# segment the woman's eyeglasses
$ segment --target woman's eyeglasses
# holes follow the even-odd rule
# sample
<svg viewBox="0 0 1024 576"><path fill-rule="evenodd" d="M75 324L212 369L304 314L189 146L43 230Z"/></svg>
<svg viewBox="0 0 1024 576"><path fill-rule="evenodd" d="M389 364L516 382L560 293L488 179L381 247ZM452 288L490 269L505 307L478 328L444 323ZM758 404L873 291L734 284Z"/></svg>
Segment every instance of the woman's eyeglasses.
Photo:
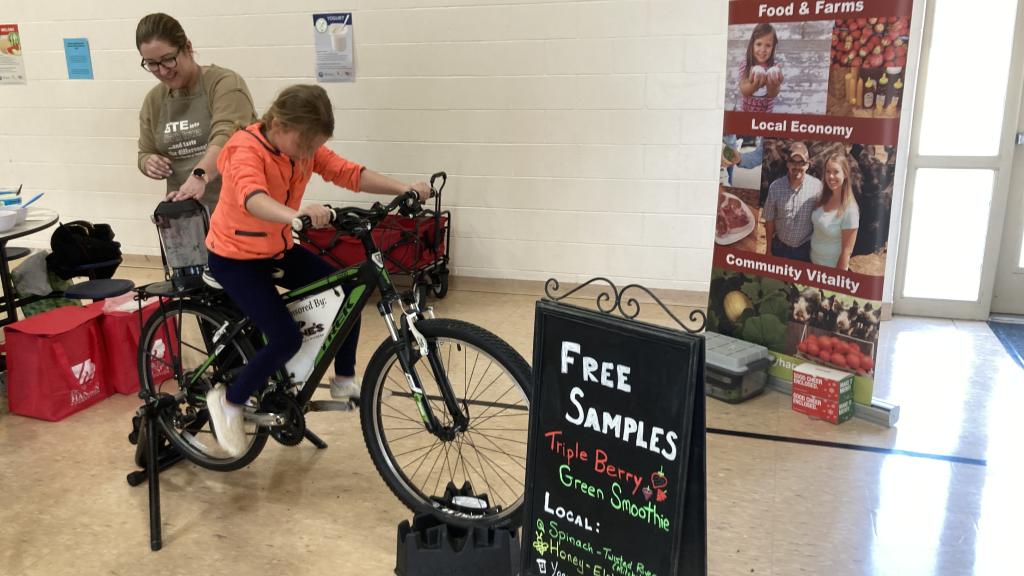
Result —
<svg viewBox="0 0 1024 576"><path fill-rule="evenodd" d="M156 60L149 60L143 59L140 64L142 68L152 73L156 73L162 67L168 70L176 68L178 55L180 54L180 49L172 55Z"/></svg>

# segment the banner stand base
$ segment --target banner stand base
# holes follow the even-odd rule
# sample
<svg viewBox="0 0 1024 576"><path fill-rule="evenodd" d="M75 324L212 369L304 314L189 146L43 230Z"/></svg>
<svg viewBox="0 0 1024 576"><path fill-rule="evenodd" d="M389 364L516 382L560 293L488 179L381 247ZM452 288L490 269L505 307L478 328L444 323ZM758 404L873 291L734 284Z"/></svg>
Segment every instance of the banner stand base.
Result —
<svg viewBox="0 0 1024 576"><path fill-rule="evenodd" d="M900 407L879 399L873 398L870 406L857 403L854 403L854 416L874 423L886 427L894 427L898 420L900 411ZM772 389L787 395L792 393L791 383L779 378L773 376L769 376L769 383Z"/></svg>

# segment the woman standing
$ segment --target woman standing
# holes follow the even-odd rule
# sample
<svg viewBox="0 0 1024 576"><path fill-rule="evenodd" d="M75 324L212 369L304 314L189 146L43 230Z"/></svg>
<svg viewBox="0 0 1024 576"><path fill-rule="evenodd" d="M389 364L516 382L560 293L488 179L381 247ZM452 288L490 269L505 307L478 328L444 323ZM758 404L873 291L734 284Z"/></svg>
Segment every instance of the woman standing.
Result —
<svg viewBox="0 0 1024 576"><path fill-rule="evenodd" d="M818 207L812 213L813 233L811 239L811 263L848 270L859 226L859 207L853 195L849 159L845 153L834 153L827 158L824 165L824 187Z"/></svg>
<svg viewBox="0 0 1024 576"><path fill-rule="evenodd" d="M155 13L143 17L137 25L136 44L142 58L141 66L161 82L146 95L140 114L140 132L138 148L138 167L143 174L154 179L165 179L167 184L167 199L174 201L193 198L200 201L212 212L218 200L221 183L216 163L219 151L234 131L255 121L256 117L252 98L244 80L236 72L213 65L201 66L196 62L191 42L178 21L167 14Z"/></svg>

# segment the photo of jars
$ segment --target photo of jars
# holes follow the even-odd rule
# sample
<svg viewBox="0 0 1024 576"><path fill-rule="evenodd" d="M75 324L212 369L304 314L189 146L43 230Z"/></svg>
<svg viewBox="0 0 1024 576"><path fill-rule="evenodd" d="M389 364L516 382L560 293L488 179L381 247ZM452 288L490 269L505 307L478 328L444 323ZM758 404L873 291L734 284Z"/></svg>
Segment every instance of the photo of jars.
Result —
<svg viewBox="0 0 1024 576"><path fill-rule="evenodd" d="M904 87L910 29L908 17L879 17L836 20L832 36L831 64L827 115L846 116L869 118L894 118L899 117Z"/></svg>

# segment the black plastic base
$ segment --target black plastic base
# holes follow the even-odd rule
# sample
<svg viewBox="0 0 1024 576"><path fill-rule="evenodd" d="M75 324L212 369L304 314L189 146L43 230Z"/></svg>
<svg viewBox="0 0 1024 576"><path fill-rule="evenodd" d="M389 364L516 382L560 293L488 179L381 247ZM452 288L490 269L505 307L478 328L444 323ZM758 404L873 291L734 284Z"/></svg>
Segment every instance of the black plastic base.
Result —
<svg viewBox="0 0 1024 576"><path fill-rule="evenodd" d="M520 544L516 531L502 528L461 528L445 524L430 514L415 515L413 522L403 521L398 527L397 552L395 574L399 576L512 576L519 573Z"/></svg>

